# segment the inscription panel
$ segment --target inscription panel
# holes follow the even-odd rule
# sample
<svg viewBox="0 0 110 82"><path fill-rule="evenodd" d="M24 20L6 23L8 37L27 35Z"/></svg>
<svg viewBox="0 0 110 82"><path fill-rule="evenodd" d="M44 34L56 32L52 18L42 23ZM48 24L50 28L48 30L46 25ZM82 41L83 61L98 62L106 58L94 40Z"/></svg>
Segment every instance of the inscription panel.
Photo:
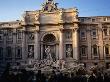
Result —
<svg viewBox="0 0 110 82"><path fill-rule="evenodd" d="M60 19L60 16L57 14L50 13L48 14L41 14L40 17L40 23L43 24L58 24Z"/></svg>

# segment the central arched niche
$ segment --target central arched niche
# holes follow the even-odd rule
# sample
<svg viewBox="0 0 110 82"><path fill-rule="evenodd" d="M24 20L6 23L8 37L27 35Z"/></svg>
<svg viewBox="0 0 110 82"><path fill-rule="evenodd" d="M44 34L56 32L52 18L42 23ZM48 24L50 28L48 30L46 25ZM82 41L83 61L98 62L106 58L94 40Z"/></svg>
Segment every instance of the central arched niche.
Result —
<svg viewBox="0 0 110 82"><path fill-rule="evenodd" d="M56 36L55 38L54 34L46 34L43 38L43 59L46 59L47 57L46 53L45 52L46 48L49 46L51 50L50 51L52 58L55 62L56 58ZM42 53L42 52L41 51L41 53Z"/></svg>
<svg viewBox="0 0 110 82"><path fill-rule="evenodd" d="M52 34L48 34L44 36L43 41L46 42L55 42L56 41L56 37Z"/></svg>

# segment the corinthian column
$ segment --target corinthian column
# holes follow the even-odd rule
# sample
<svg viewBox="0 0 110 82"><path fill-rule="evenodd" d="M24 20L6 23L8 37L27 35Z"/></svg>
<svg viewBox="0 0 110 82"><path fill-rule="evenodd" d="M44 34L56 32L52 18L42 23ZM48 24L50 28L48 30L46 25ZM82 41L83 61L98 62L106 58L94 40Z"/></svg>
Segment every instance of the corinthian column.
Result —
<svg viewBox="0 0 110 82"><path fill-rule="evenodd" d="M23 39L22 40L22 59L25 61L27 57L26 50L26 34L25 27L22 32Z"/></svg>
<svg viewBox="0 0 110 82"><path fill-rule="evenodd" d="M63 59L63 53L64 55L63 50L63 35L62 30L60 30L59 37L59 42L60 40L59 45L59 59Z"/></svg>
<svg viewBox="0 0 110 82"><path fill-rule="evenodd" d="M78 28L75 28L73 32L73 58L76 60L78 60L78 31L77 33Z"/></svg>
<svg viewBox="0 0 110 82"><path fill-rule="evenodd" d="M34 54L35 58L35 59L39 59L39 51L40 53L39 48L39 34L38 29L35 33L35 50L34 48L35 56Z"/></svg>

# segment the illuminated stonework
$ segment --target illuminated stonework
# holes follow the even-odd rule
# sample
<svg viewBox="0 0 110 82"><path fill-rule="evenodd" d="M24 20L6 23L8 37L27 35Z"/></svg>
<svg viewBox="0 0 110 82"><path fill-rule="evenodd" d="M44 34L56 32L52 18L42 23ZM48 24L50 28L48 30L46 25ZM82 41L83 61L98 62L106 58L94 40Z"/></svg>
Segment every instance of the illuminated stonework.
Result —
<svg viewBox="0 0 110 82"><path fill-rule="evenodd" d="M78 63L84 63L85 66L88 67L94 64L106 64L106 66L108 66L110 62L110 16L104 16L84 17L78 17L78 10L77 8L63 9L58 8L56 2L55 4L53 0L47 0L43 5L42 10L32 11L26 11L23 16L23 20L19 20L10 22L1 22L0 25L0 64L9 62L10 63L15 64L19 63L20 64L24 63L28 64L31 61L47 59L48 57L46 52L45 52L48 47L50 48L50 51L48 51L48 55L50 55L53 62L54 61L59 60L63 60L67 62L71 60L75 61Z"/></svg>

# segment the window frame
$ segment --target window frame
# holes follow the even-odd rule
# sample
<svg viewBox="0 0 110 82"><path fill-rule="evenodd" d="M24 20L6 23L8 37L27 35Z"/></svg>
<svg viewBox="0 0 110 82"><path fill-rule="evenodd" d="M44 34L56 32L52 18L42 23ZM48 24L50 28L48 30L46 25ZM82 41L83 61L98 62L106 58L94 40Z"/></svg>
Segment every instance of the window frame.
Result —
<svg viewBox="0 0 110 82"><path fill-rule="evenodd" d="M105 56L106 55L108 55L106 56L110 55L110 47L107 43L104 47ZM106 49L108 48L107 52L108 51L106 54Z"/></svg>
<svg viewBox="0 0 110 82"><path fill-rule="evenodd" d="M92 39L97 39L98 31L98 29L92 29L91 31ZM95 31L95 36L94 34Z"/></svg>
<svg viewBox="0 0 110 82"><path fill-rule="evenodd" d="M18 59L22 59L22 47L17 46L15 49L15 54L16 52L15 58ZM20 51L19 57L18 54L18 48Z"/></svg>
<svg viewBox="0 0 110 82"><path fill-rule="evenodd" d="M86 34L86 30L80 30L80 38L81 40L85 40L87 36ZM82 33L84 33L84 36L82 36Z"/></svg>
<svg viewBox="0 0 110 82"><path fill-rule="evenodd" d="M12 55L13 53L12 48L13 47L10 46L6 47L6 59L12 59ZM10 54L9 55L9 53L10 53Z"/></svg>
<svg viewBox="0 0 110 82"><path fill-rule="evenodd" d="M97 45L93 45L92 48L92 53L94 56L98 56L99 52L99 47Z"/></svg>
<svg viewBox="0 0 110 82"><path fill-rule="evenodd" d="M80 52L81 56L87 56L87 52L86 49L87 51L87 46L83 45L82 44Z"/></svg>
<svg viewBox="0 0 110 82"><path fill-rule="evenodd" d="M17 39L19 40L23 38L22 35L23 35L21 30L17 29L16 33L17 31Z"/></svg>

